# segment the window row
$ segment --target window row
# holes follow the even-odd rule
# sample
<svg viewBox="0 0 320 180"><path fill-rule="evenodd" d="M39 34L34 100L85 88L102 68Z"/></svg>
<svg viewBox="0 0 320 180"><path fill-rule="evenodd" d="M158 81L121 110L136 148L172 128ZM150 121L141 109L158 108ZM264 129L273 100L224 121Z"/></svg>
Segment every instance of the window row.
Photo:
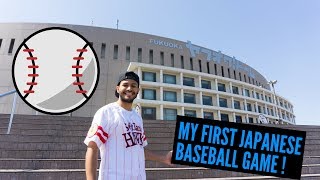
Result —
<svg viewBox="0 0 320 180"><path fill-rule="evenodd" d="M239 90L240 88L236 86L232 86L232 88L230 91L231 93L241 95L258 99L263 100L267 102L273 103L273 98L269 95L263 95L263 93L255 92L248 89L243 88L243 92ZM144 81L157 82L156 73L152 72L143 72L142 75L142 80ZM175 75L167 74L163 74L163 83L173 84L177 84L177 76ZM181 83L185 86L188 86L195 87L195 78L187 77L183 77L183 82ZM211 83L211 81L205 80L201 80L201 88L208 89L213 89ZM217 86L217 90L223 92L227 92L226 84L222 83L218 83ZM282 102L280 100L280 106L284 107ZM286 108L287 109L289 108L288 107L285 102Z"/></svg>
<svg viewBox="0 0 320 180"><path fill-rule="evenodd" d="M147 107L143 106L141 111L143 120L144 119L149 119L153 120L157 119L156 115L156 111L157 111L155 107ZM163 111L163 120L176 120L176 117L178 113L177 109L169 108L164 108ZM193 117L197 117L197 113L196 110L184 110L184 116ZM204 111L203 114L203 118L207 119L211 119L214 120L214 113L212 112ZM220 114L221 120L222 121L228 121L228 123L231 119L229 114L222 113ZM239 123L243 123L243 119L241 115L235 115L235 122ZM249 123L254 123L254 119L251 117L249 117L248 120Z"/></svg>
<svg viewBox="0 0 320 180"><path fill-rule="evenodd" d="M246 102L248 103L243 102L242 108L241 106L241 102L237 100L233 100L233 107L234 109L245 110L254 112L261 113L274 116L275 114L273 109L268 107L266 108L265 106L257 105L250 103ZM155 89L144 89L146 88L142 89L142 99L151 100L157 100L157 94ZM176 102L178 102L177 93L178 92L173 91L169 91L165 90L164 92L163 90L163 101ZM191 93L184 93L183 96L184 103L189 103L196 104L196 95ZM219 97L219 102L217 106L222 107L228 108L232 108L231 104L230 106L231 100L229 103L227 98ZM214 106L213 105L213 100L212 96L210 96L202 95L202 105Z"/></svg>

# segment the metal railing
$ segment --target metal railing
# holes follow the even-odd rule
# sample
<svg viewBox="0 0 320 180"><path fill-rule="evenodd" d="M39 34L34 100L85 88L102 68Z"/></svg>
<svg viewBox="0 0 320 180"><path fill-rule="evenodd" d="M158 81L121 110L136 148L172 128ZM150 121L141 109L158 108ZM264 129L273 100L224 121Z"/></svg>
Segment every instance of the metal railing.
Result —
<svg viewBox="0 0 320 180"><path fill-rule="evenodd" d="M11 111L10 118L8 126L7 134L10 134L11 126L12 126L13 116L15 111L17 98L17 94L16 90L11 90L13 91L10 91L6 93L0 94L0 98L6 96L13 94L14 94L14 98L13 100L12 107Z"/></svg>

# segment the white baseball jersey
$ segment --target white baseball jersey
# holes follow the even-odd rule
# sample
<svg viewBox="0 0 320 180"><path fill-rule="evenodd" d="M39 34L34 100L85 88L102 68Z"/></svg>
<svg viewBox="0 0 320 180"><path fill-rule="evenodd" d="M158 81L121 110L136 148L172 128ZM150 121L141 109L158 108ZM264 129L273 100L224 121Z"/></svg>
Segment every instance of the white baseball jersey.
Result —
<svg viewBox="0 0 320 180"><path fill-rule="evenodd" d="M101 159L99 171L99 180L112 180L141 179L146 179L145 166L144 146L148 144L144 132L142 118L134 110L128 111L123 108L115 102L107 105L99 109L96 113L93 119L92 125L84 142L87 146L90 141L94 141L100 149L100 153Z"/></svg>

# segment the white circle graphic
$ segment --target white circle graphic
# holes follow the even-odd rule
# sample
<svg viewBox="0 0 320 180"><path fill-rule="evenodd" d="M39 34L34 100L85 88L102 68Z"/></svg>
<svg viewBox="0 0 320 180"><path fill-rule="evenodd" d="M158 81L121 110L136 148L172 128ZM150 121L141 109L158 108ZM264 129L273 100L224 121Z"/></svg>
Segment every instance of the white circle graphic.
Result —
<svg viewBox="0 0 320 180"><path fill-rule="evenodd" d="M81 35L69 29L57 27L53 27L40 30L29 36L19 47L15 55L12 67L12 73L14 84L19 95L29 106L41 112L48 114L65 114L73 111L85 104L95 91L99 77L99 66L96 54L90 43Z"/></svg>

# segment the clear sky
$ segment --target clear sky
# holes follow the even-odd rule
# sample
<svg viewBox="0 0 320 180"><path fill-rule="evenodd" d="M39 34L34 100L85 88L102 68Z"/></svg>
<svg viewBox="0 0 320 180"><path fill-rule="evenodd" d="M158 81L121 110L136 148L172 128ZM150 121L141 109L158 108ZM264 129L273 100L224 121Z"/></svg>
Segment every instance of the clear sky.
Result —
<svg viewBox="0 0 320 180"><path fill-rule="evenodd" d="M0 0L1 11L0 22L39 22L90 25L111 28L116 28L117 19L119 19L119 29L146 33L184 41L190 40L194 44L218 51L228 55L248 64L265 76L267 80L279 80L275 86L277 94L287 98L294 106L297 124L313 124L320 125L320 119L317 113L320 112L320 68L320 1L316 0L268 0L264 1L250 0L237 1L233 0L160 0L156 1L148 0L141 0L137 1L129 0L30 0L26 1L18 0Z"/></svg>

